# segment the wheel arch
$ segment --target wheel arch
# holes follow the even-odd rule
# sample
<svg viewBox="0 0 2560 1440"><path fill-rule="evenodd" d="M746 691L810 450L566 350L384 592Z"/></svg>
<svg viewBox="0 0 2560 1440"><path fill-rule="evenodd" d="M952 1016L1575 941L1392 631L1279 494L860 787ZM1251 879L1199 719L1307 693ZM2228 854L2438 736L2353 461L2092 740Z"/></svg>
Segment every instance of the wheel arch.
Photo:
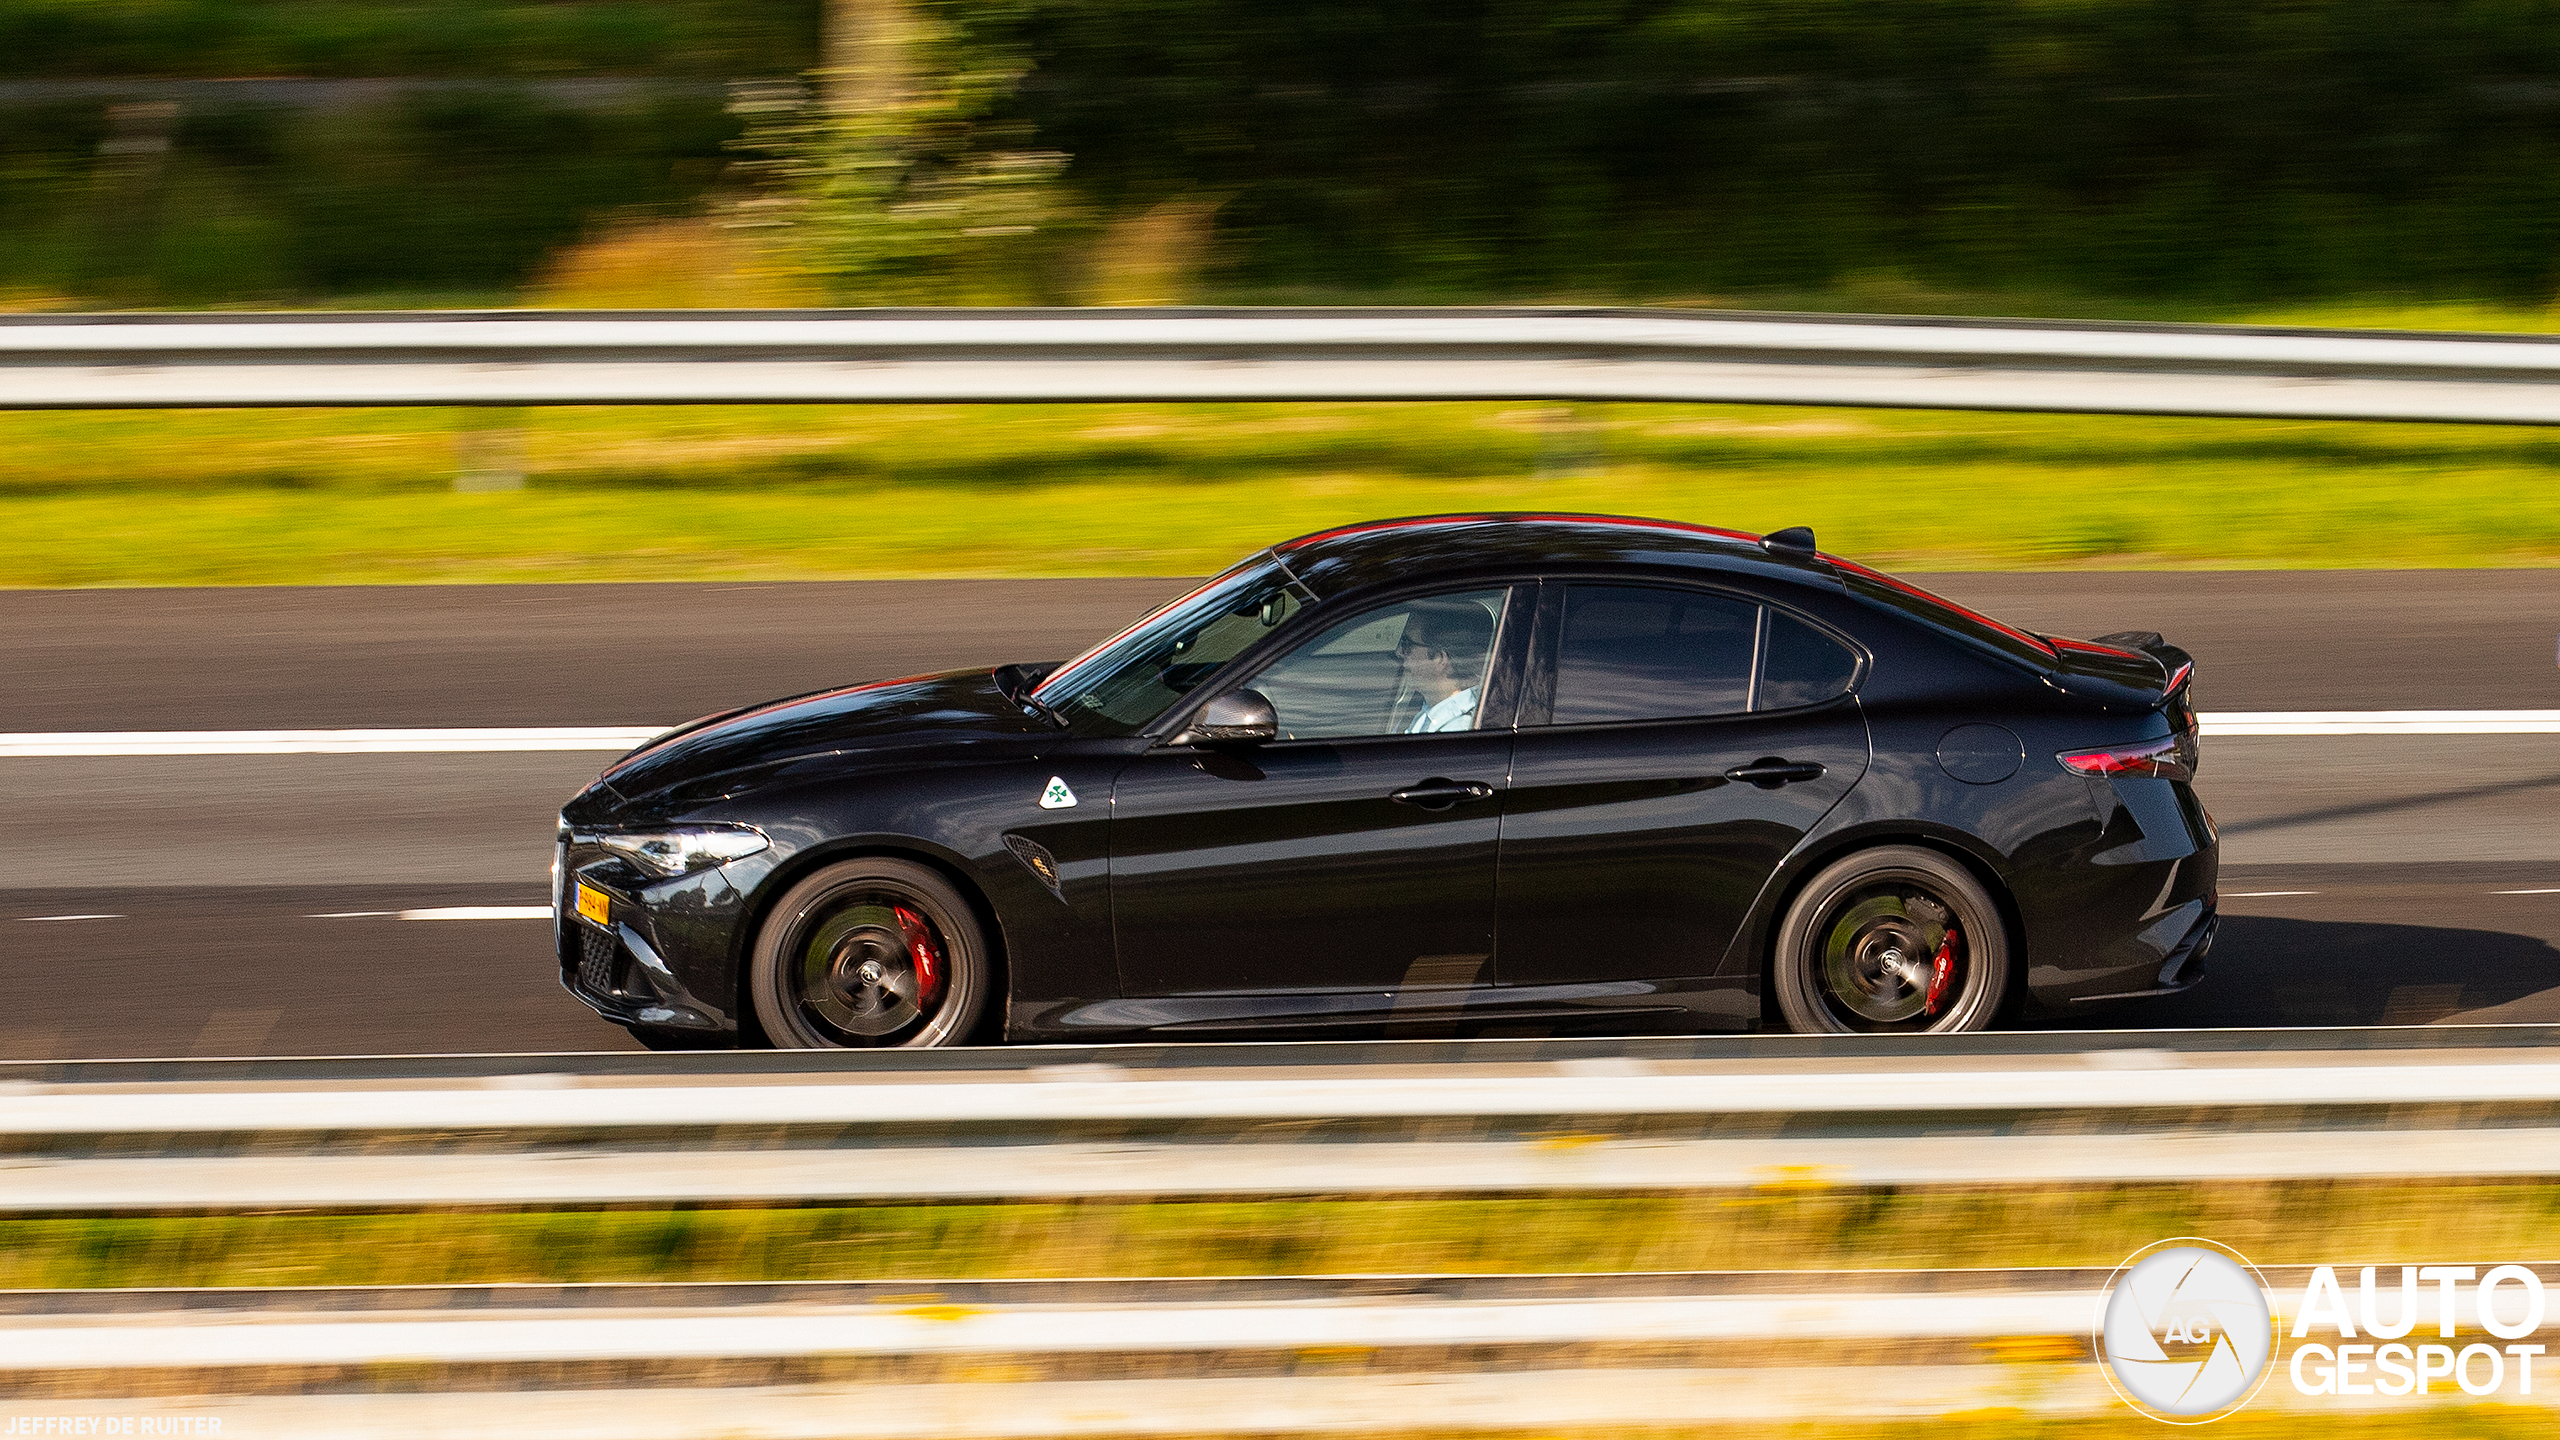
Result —
<svg viewBox="0 0 2560 1440"><path fill-rule="evenodd" d="M1765 895L1741 941L1766 1026L1774 1000L1774 969L1779 926L1811 879L1836 862L1863 851L1900 846L1931 850L1954 860L1984 889L2001 918L2013 961L1995 1020L2013 1017L2024 998L2029 969L2022 913L2013 890L1999 870L1998 857L1972 835L1938 826L1888 824L1839 833L1810 843L1792 855Z"/></svg>
<svg viewBox="0 0 2560 1440"><path fill-rule="evenodd" d="M912 837L866 836L830 841L796 853L766 876L754 892L733 935L728 967L742 1041L768 1049L772 1043L747 996L746 969L756 940L781 897L806 877L832 865L863 859L893 859L921 865L946 879L967 903L983 934L990 973L988 1009L969 1038L972 1043L1001 1038L1005 1021L1011 1010L1011 969L1002 921L984 886L960 856Z"/></svg>

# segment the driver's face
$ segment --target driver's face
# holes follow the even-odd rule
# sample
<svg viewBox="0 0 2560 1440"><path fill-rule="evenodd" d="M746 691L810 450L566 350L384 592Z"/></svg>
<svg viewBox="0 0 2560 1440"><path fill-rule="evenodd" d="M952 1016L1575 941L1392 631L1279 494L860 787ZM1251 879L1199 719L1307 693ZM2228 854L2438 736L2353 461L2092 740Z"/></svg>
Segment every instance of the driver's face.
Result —
<svg viewBox="0 0 2560 1440"><path fill-rule="evenodd" d="M1420 645L1409 639L1400 641L1397 650L1403 680L1408 689L1425 690L1447 685L1453 681L1450 656L1444 651Z"/></svg>

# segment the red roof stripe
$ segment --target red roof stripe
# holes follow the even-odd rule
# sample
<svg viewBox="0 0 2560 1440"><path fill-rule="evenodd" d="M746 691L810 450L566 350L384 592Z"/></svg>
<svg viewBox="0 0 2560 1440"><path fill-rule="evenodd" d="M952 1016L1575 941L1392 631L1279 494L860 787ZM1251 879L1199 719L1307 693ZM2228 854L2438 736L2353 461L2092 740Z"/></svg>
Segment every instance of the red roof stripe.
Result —
<svg viewBox="0 0 2560 1440"><path fill-rule="evenodd" d="M2059 636L2043 637L2053 646L2081 653L2109 655L2135 659L2146 658L2137 652L2121 648L2088 641L2077 640Z"/></svg>
<svg viewBox="0 0 2560 1440"><path fill-rule="evenodd" d="M1742 531L1676 521L1579 513L1480 513L1415 517L1360 523L1298 537L1274 548L1285 553L1312 544L1355 535L1426 526L1449 525L1495 521L1522 523L1553 523L1657 529L1757 544L1761 536Z"/></svg>
<svg viewBox="0 0 2560 1440"><path fill-rule="evenodd" d="M1497 517L1480 514L1459 514L1418 517L1361 523L1306 535L1283 543L1274 548L1282 552L1291 551L1313 543L1359 534L1431 525L1479 522Z"/></svg>
<svg viewBox="0 0 2560 1440"><path fill-rule="evenodd" d="M1818 557L1841 571L1855 574L1903 593L1938 605L2059 659L2058 651L2044 639L1977 612L1919 587L1858 564L1827 554Z"/></svg>
<svg viewBox="0 0 2560 1440"><path fill-rule="evenodd" d="M1521 521L1600 525L1656 529L1698 534L1755 544L1761 540L1761 536L1736 530L1677 521L1574 513L1532 513L1510 517Z"/></svg>

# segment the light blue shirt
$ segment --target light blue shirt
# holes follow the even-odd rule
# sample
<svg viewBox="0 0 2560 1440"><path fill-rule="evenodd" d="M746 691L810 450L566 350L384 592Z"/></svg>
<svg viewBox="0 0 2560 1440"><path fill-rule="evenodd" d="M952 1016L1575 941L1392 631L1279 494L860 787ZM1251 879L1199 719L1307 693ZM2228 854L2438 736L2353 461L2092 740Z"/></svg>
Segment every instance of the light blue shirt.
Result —
<svg viewBox="0 0 2560 1440"><path fill-rule="evenodd" d="M1472 729L1479 691L1472 687L1457 692L1427 708L1410 723L1406 733L1431 733Z"/></svg>

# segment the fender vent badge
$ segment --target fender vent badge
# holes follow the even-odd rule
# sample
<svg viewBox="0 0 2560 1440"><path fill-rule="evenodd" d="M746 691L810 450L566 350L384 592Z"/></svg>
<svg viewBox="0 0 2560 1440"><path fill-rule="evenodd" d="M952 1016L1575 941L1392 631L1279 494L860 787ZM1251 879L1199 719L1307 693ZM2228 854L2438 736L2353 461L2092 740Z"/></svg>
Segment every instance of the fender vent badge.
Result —
<svg viewBox="0 0 2560 1440"><path fill-rule="evenodd" d="M1050 810L1072 808L1077 805L1077 799L1062 777L1052 776L1038 799L1039 808Z"/></svg>

